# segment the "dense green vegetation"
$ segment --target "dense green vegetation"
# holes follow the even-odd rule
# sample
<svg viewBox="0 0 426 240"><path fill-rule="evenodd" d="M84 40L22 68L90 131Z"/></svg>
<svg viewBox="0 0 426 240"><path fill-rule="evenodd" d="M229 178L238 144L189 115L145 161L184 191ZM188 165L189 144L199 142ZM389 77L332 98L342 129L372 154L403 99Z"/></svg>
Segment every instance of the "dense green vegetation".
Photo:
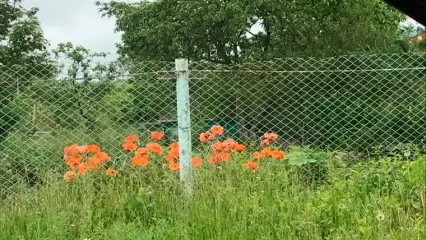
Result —
<svg viewBox="0 0 426 240"><path fill-rule="evenodd" d="M108 54L93 52L83 46L63 43L50 52L37 18L37 9L25 10L20 5L20 1L0 0L0 143L0 239L313 239L426 239L426 158L426 73L425 40L413 43L409 41L409 30L399 27L403 16L379 0L341 1L236 0L183 1L163 0L130 4L121 2L97 3L101 14L116 17L116 29L123 33L117 61L99 64ZM189 200L182 195L177 174L162 168L163 157L152 159L153 164L143 168L133 168L120 145L124 136L135 133L144 137L152 129L166 130L168 141L177 141L171 127L176 119L176 99L173 60L180 57L190 58L190 84L192 128L194 153L201 155L204 166L195 170L194 197ZM198 142L199 134L216 121L228 126L226 134L251 147L258 147L259 138L264 132L273 131L280 135L276 148L283 144L299 145L287 151L285 161L265 160L254 174L240 165L252 158L249 151L234 157L220 170L209 165L206 149ZM97 143L112 157L109 165L121 171L117 177L107 177L102 169L87 174L72 182L62 180L66 167L62 158L64 147L73 143ZM401 147L397 158L383 156L395 146ZM331 156L334 150L341 150L340 155Z"/></svg>
<svg viewBox="0 0 426 240"><path fill-rule="evenodd" d="M142 168L123 167L117 177L106 177L101 170L87 174L70 183L64 182L59 175L53 174L46 179L47 183L39 188L23 189L19 197L6 200L0 207L0 228L2 232L0 239L144 239L352 239L423 239L426 235L424 226L426 217L425 201L426 166L424 158L414 162L392 161L385 159L373 162L369 161L353 165L331 158L330 154L295 148L287 153L287 159L283 161L268 159L261 160L258 170L254 173L240 166L249 156L244 154L234 157L219 170L204 162L205 166L195 170L194 197L189 200L182 196L178 176L174 173L161 167L162 158L154 158L149 166ZM314 169L323 169L317 172L322 182L312 179Z"/></svg>
<svg viewBox="0 0 426 240"><path fill-rule="evenodd" d="M403 16L380 0L340 1L333 0L315 1L303 0L299 1L277 0L245 0L225 1L219 0L197 1L161 0L152 2L124 3L117 1L102 4L98 3L103 14L117 18L116 24L117 30L123 32L123 42L119 49L120 56L133 60L160 60L171 61L179 57L229 64L247 60L261 60L299 55L322 56L369 51L398 51L397 37L400 30L399 23L403 20Z"/></svg>

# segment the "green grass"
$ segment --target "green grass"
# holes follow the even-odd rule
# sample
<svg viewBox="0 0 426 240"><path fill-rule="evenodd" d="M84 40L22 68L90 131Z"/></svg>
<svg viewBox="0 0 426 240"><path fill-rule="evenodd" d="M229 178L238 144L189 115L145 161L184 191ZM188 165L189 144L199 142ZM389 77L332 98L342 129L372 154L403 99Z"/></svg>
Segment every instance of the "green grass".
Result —
<svg viewBox="0 0 426 240"><path fill-rule="evenodd" d="M153 159L151 164L145 168L123 167L118 177L106 177L102 170L81 176L76 181L68 183L62 180L62 175L54 173L48 175L44 185L34 188L22 188L19 194L3 201L0 207L0 240L22 239L34 240L39 239L103 239L123 240L130 239L315 239L425 239L426 199L425 191L426 179L426 159L410 162L382 160L348 165L342 162L328 161L321 162L322 171L316 171L318 165L291 165L288 160L281 161L269 159L262 160L259 169L254 174L240 165L249 157L244 155L234 156L220 171L206 164L201 169L194 169L195 182L192 199L188 199L183 195L178 175L162 167L159 159ZM322 182L318 183L310 174L321 174Z"/></svg>

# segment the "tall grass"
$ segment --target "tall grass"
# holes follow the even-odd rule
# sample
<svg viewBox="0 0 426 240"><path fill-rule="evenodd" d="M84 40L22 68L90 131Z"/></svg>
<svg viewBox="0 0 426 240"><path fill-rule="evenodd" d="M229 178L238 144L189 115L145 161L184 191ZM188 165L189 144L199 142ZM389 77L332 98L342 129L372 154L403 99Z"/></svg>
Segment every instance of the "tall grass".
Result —
<svg viewBox="0 0 426 240"><path fill-rule="evenodd" d="M426 217L426 159L410 162L384 160L350 165L340 162L327 161L322 177L327 180L317 184L307 176L306 166L291 165L287 160L262 160L258 171L252 172L240 166L249 156L240 155L231 159L222 169L217 169L205 163L201 169L194 169L195 180L194 195L189 199L183 196L177 174L161 167L160 159L153 160L150 165L144 168L123 167L117 177L107 177L101 169L79 177L73 182L64 182L61 175L55 173L49 174L45 184L37 188L24 188L18 196L5 200L0 207L0 239L65 239L130 239L316 239L426 239L425 221Z"/></svg>
<svg viewBox="0 0 426 240"><path fill-rule="evenodd" d="M6 196L15 193L20 184L23 185L27 184L29 174L34 174L40 182L48 172L62 173L67 168L62 158L64 146L77 142L92 143L96 143L102 146L115 161L118 164L124 164L128 160L123 158L122 150L118 142L122 141L122 135L129 134L135 132L148 132L145 128L139 126L123 125L118 126L112 124L106 127L98 134L89 134L83 130L78 128L73 130L62 128L55 129L55 132L44 134L28 134L21 130L9 134L0 144L0 200Z"/></svg>

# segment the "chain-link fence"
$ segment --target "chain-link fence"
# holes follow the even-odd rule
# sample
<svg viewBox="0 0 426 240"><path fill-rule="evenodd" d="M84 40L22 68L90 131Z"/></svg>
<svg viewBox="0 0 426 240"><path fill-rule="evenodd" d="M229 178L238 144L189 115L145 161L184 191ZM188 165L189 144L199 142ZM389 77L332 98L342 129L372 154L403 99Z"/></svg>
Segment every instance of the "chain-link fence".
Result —
<svg viewBox="0 0 426 240"><path fill-rule="evenodd" d="M291 145L306 146L330 150L351 151L373 155L386 151L400 144L408 144L414 149L424 149L426 133L426 59L424 54L378 54L374 55L355 55L326 58L294 58L280 59L263 62L248 62L227 66L205 62L190 62L191 129L194 153L199 149L199 134L214 125L219 124L225 128L225 135L247 144L257 144L264 132L275 132L280 136L279 143L284 149ZM24 182L30 186L43 180L45 171L57 171L62 173L65 167L62 158L63 147L73 143L85 144L96 143L102 146L112 158L119 158L122 150L120 144L125 136L134 133L148 137L148 130L163 130L166 142L177 141L176 76L174 63L156 62L127 64L120 75L96 74L82 78L61 75L56 67L45 65L0 67L0 191L5 194L14 190L14 186Z"/></svg>

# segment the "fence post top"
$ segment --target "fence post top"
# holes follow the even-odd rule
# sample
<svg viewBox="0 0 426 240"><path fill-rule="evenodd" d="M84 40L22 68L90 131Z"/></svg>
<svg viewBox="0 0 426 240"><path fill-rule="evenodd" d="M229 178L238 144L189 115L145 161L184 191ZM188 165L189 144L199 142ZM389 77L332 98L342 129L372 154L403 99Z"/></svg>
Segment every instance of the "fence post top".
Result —
<svg viewBox="0 0 426 240"><path fill-rule="evenodd" d="M188 71L188 59L175 59L176 72L177 71Z"/></svg>

